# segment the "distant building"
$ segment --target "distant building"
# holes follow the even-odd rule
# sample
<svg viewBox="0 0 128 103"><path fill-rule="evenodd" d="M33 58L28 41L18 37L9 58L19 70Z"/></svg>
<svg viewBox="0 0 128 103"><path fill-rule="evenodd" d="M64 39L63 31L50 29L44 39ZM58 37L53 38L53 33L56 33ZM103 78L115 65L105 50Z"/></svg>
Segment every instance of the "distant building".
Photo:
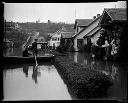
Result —
<svg viewBox="0 0 128 103"><path fill-rule="evenodd" d="M76 33L73 31L71 32L63 32L62 31L61 36L62 34L61 39L63 42L63 44L64 42L63 47L64 45L67 50L65 51L73 51L73 41L72 36Z"/></svg>
<svg viewBox="0 0 128 103"><path fill-rule="evenodd" d="M49 21L48 19L48 23L51 23L50 19Z"/></svg>
<svg viewBox="0 0 128 103"><path fill-rule="evenodd" d="M58 31L57 31L51 35L50 35L49 39L50 38L48 42L49 42L48 45L53 49L54 49L60 45L61 32L59 29Z"/></svg>
<svg viewBox="0 0 128 103"><path fill-rule="evenodd" d="M61 29L54 33L49 33L49 42L48 40L49 44L49 47L50 45L53 49L55 46L55 50L60 44L61 39L62 39L66 40L65 41L70 38L71 38L74 33L73 28L70 27L72 26L63 26Z"/></svg>

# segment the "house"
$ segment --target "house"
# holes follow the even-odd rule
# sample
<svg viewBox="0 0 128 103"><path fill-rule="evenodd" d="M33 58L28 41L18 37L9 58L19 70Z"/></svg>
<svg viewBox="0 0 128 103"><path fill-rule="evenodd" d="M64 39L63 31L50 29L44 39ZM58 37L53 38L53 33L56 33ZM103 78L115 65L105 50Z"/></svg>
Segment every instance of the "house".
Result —
<svg viewBox="0 0 128 103"><path fill-rule="evenodd" d="M66 51L73 51L73 41L72 36L76 33L74 32L63 32L61 33L62 37L61 35L61 41L63 41L63 46L64 46Z"/></svg>
<svg viewBox="0 0 128 103"><path fill-rule="evenodd" d="M76 18L74 27L75 31L75 35L76 34L82 30L83 29L87 27L92 21L92 19L77 19Z"/></svg>
<svg viewBox="0 0 128 103"><path fill-rule="evenodd" d="M114 44L115 46L115 50L116 52L114 54L112 53L114 49L114 47L113 49L109 49L110 52L109 52L108 56L113 55L115 57L116 55L117 59L120 55L124 54L126 55L127 53L125 52L128 52L126 48L128 46L128 42L127 41L128 37L125 31L126 31L126 23L127 19L126 8L105 8L103 12L102 17L101 17L98 25L102 28L103 28L106 33L106 34L103 36L107 38L109 44L113 45L112 46L112 48Z"/></svg>
<svg viewBox="0 0 128 103"><path fill-rule="evenodd" d="M89 26L84 30L83 31L84 35L85 34L83 38L84 38L84 44L85 48L84 46L85 51L90 53L91 51L91 45L94 44L92 45L97 45L97 40L99 39L101 31L101 27L98 26L99 21L101 17L100 15L99 17L95 18L93 22L89 24Z"/></svg>
<svg viewBox="0 0 128 103"><path fill-rule="evenodd" d="M84 36L90 32L94 29L97 29L95 31L99 29L100 28L96 28L98 24L97 23L99 19L93 18L95 19L85 19L80 21L82 22L78 21L78 23L76 20L74 28L76 28L76 32L75 35L72 36L74 41L74 50L77 51L83 51L84 49L84 45L87 44L85 39L84 41ZM98 14L97 17L98 18L101 16Z"/></svg>
<svg viewBox="0 0 128 103"><path fill-rule="evenodd" d="M61 32L61 30L60 30L56 31L56 32L52 34L53 33L50 33L49 38L48 45L51 47L49 48L56 49L56 46L57 48L60 44Z"/></svg>
<svg viewBox="0 0 128 103"><path fill-rule="evenodd" d="M60 45L60 41L63 39L66 44L67 40L70 40L72 36L73 34L74 36L74 31L72 27L69 25L70 26L66 25L64 26L59 30L56 32L52 34L53 33L49 33L49 38L50 36L49 41L49 47L50 45L53 49L55 45L55 49Z"/></svg>

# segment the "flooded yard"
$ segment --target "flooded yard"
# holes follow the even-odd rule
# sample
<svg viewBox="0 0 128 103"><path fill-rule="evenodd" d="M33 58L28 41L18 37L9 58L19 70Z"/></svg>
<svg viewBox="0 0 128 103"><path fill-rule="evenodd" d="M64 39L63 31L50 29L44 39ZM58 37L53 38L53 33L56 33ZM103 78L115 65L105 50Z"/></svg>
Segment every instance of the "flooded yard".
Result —
<svg viewBox="0 0 128 103"><path fill-rule="evenodd" d="M111 75L111 76L113 80L113 84L108 91L108 93L107 97L103 98L98 98L101 99L107 99L118 100L127 99L127 78L128 68L128 64L124 63L123 64L119 63L110 62L108 61L96 60L92 60L89 54L85 53L82 53L76 52L74 53L69 53L69 57L73 59L74 61L74 62L82 64L82 65L91 69L95 69L99 71L101 71L107 75ZM94 99L96 99L95 97Z"/></svg>
<svg viewBox="0 0 128 103"><path fill-rule="evenodd" d="M72 95L67 91L69 91L67 87L64 83L53 64L41 64L39 65L37 70L35 70L35 64L6 65L4 66L3 75L3 88L4 88L3 92L4 100L70 100L74 99ZM103 98L98 98L101 99L118 100L127 99L127 80L128 64L123 64L105 61L99 60L93 60L91 59L89 54L84 53L80 53L76 52L77 53L69 53L68 56L75 62L82 64L82 65L91 69L95 69L101 71L107 75L111 75L111 76L113 79L114 83L110 88L108 91L108 93L107 97ZM8 52L8 55L13 55L14 51L15 53L17 49L15 49L9 54ZM21 56L18 54L21 54L21 51L18 51L17 56Z"/></svg>

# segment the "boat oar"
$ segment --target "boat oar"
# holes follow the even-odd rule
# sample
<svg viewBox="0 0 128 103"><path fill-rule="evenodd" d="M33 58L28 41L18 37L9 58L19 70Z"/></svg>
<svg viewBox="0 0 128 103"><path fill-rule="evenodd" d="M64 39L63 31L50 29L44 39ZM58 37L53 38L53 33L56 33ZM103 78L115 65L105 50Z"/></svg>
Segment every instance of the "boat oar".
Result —
<svg viewBox="0 0 128 103"><path fill-rule="evenodd" d="M36 54L35 57L36 66L38 66L37 59L36 58Z"/></svg>

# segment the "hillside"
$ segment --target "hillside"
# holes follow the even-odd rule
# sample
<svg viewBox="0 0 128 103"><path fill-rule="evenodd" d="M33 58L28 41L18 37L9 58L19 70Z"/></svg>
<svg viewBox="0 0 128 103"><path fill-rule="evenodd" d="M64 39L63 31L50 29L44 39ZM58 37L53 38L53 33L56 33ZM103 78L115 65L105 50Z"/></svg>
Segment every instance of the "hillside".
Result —
<svg viewBox="0 0 128 103"><path fill-rule="evenodd" d="M40 36L44 36L46 42L47 40L47 34L49 33L53 33L62 28L62 26L67 26L70 28L68 29L72 29L68 31L71 31L73 29L74 24L70 24L60 23L34 23L28 22L30 23L18 23L21 27L22 29L28 32L30 32L35 31L40 32Z"/></svg>

